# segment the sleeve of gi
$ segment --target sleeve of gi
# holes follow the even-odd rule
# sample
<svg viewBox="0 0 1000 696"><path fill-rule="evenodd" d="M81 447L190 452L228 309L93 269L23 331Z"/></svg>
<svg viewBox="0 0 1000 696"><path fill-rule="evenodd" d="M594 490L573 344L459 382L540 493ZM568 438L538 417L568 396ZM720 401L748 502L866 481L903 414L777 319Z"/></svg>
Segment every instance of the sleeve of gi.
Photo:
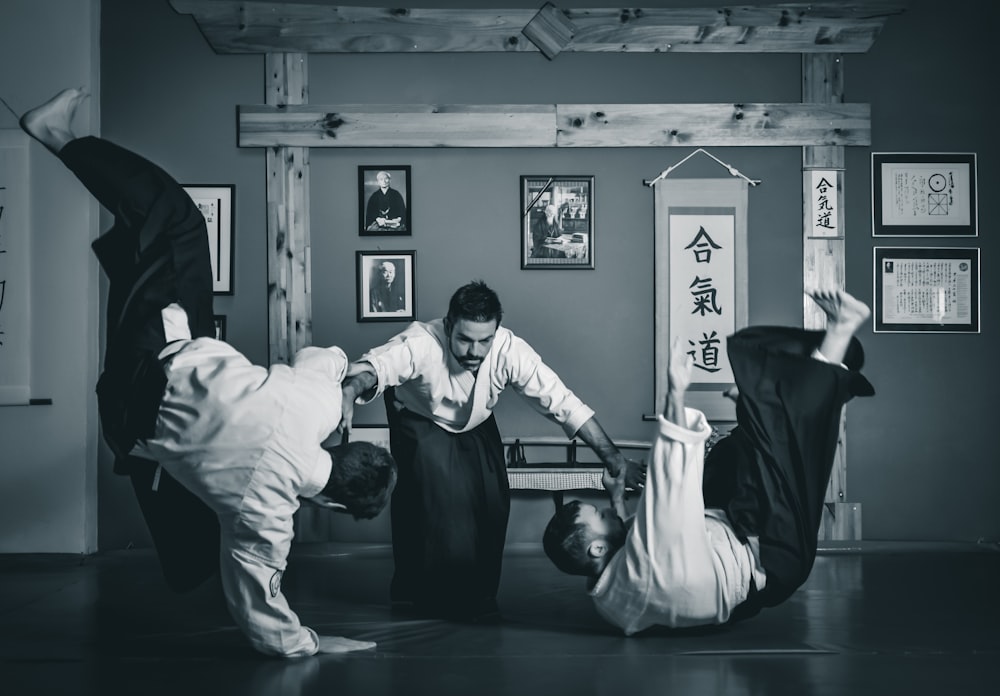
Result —
<svg viewBox="0 0 1000 696"><path fill-rule="evenodd" d="M257 651L269 655L289 658L313 655L318 651L318 637L313 629L303 626L281 591L281 581L285 566L284 559L280 564L269 561L254 552L254 547L270 543L264 538L251 539L224 532L220 565L222 581L229 612Z"/></svg>
<svg viewBox="0 0 1000 696"><path fill-rule="evenodd" d="M698 588L714 586L715 580L710 547L704 517L705 512L702 485L704 461L704 443L712 431L703 414L696 409L685 408L686 428L658 416L658 435L649 454L647 478L641 509L637 510L636 524L640 524L645 537L644 543L652 565L661 582L675 592L682 592L689 587L695 603L701 594Z"/></svg>
<svg viewBox="0 0 1000 696"><path fill-rule="evenodd" d="M568 437L572 438L583 424L593 417L594 411L580 400L562 381L559 377L540 357L528 343L516 336L510 335L510 344L506 351L510 373L510 381L515 391L526 397L535 409L553 419L561 425Z"/></svg>
<svg viewBox="0 0 1000 696"><path fill-rule="evenodd" d="M292 363L296 370L306 370L321 373L338 384L342 382L346 373L348 362L345 352L337 346L332 346L325 348L311 346L300 349L294 356Z"/></svg>
<svg viewBox="0 0 1000 696"><path fill-rule="evenodd" d="M414 340L427 340L413 338L406 331L392 338L383 345L373 348L359 358L357 362L370 365L377 379L376 387L357 399L357 403L367 404L383 393L386 388L398 386L414 377L418 372L418 364L420 349Z"/></svg>

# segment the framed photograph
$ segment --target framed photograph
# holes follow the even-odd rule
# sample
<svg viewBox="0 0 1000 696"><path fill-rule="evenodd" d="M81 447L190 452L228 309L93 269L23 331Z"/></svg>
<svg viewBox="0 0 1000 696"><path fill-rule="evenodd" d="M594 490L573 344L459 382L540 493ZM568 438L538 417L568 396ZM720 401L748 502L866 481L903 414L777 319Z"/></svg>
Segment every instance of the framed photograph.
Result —
<svg viewBox="0 0 1000 696"><path fill-rule="evenodd" d="M357 290L357 318L358 322L383 321L406 321L415 319L415 292L414 288L415 260L415 251L356 251Z"/></svg>
<svg viewBox="0 0 1000 696"><path fill-rule="evenodd" d="M183 185L184 189L205 217L208 234L213 277L213 292L217 295L233 295L234 259L233 255L234 237L234 207L235 185Z"/></svg>
<svg viewBox="0 0 1000 696"><path fill-rule="evenodd" d="M213 315L213 320L215 332L214 338L221 341L226 341L226 315Z"/></svg>
<svg viewBox="0 0 1000 696"><path fill-rule="evenodd" d="M877 153L872 153L873 236L943 236L952 237L977 236L977 170L975 153Z"/></svg>
<svg viewBox="0 0 1000 696"><path fill-rule="evenodd" d="M368 442L372 444L383 448L389 451L390 445L390 432L387 425L369 425L355 424L351 429L347 442Z"/></svg>
<svg viewBox="0 0 1000 696"><path fill-rule="evenodd" d="M360 236L410 236L412 232L411 220L410 165L401 165L371 166L358 166L359 209Z"/></svg>
<svg viewBox="0 0 1000 696"><path fill-rule="evenodd" d="M978 248L926 248L874 247L874 332L933 332L980 333L980 269Z"/></svg>
<svg viewBox="0 0 1000 696"><path fill-rule="evenodd" d="M521 269L591 269L595 268L594 197L594 176L584 175L563 176L551 175L521 175Z"/></svg>

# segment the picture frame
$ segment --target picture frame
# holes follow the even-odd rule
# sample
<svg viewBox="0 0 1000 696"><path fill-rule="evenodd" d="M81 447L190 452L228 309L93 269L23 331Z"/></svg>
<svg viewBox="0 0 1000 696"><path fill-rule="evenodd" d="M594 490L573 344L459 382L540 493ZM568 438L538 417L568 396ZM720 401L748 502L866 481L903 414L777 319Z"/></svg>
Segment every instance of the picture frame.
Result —
<svg viewBox="0 0 1000 696"><path fill-rule="evenodd" d="M521 270L546 269L595 269L595 228L594 223L595 177L591 175L521 175L520 180L521 226Z"/></svg>
<svg viewBox="0 0 1000 696"><path fill-rule="evenodd" d="M978 235L977 194L977 162L975 153L921 153L875 152L871 154L872 208L872 228L874 237L897 236L911 236L974 237Z"/></svg>
<svg viewBox="0 0 1000 696"><path fill-rule="evenodd" d="M390 450L390 430L387 424L354 424L351 429L346 441L349 442L368 442L372 444Z"/></svg>
<svg viewBox="0 0 1000 696"><path fill-rule="evenodd" d="M226 329L227 319L226 315L213 315L213 322L215 331L214 338L221 341L226 341Z"/></svg>
<svg viewBox="0 0 1000 696"><path fill-rule="evenodd" d="M33 292L31 280L33 231L31 225L29 174L29 137L19 129L0 129L0 406L31 404L33 387L32 366L37 363L32 341Z"/></svg>
<svg viewBox="0 0 1000 696"><path fill-rule="evenodd" d="M233 252L235 237L234 215L235 185L229 184L183 184L182 187L205 217L209 241L209 247L213 279L213 295L234 295L234 259Z"/></svg>
<svg viewBox="0 0 1000 696"><path fill-rule="evenodd" d="M411 321L415 319L416 296L415 291L415 250L397 251L366 250L356 252L357 298L357 322L400 321Z"/></svg>
<svg viewBox="0 0 1000 696"><path fill-rule="evenodd" d="M874 333L895 332L980 333L980 248L874 247L873 254L874 312Z"/></svg>
<svg viewBox="0 0 1000 696"><path fill-rule="evenodd" d="M411 209L412 205L411 190L411 167L407 165L359 165L358 171L359 213L359 236L412 236Z"/></svg>

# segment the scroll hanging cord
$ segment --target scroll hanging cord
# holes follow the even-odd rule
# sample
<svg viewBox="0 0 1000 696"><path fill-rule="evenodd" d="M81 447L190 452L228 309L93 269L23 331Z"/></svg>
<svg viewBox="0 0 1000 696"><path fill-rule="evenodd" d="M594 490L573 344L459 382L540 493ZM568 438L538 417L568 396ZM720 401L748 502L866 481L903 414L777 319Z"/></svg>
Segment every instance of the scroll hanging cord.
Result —
<svg viewBox="0 0 1000 696"><path fill-rule="evenodd" d="M676 163L664 170L655 178L651 180L645 180L644 184L648 186L652 186L670 174L674 170L698 153L702 153L709 157L728 170L731 175L745 179L751 186L755 186L761 183L761 180L752 179L743 174L737 169L731 165L724 162L707 151L702 148L698 148Z"/></svg>
<svg viewBox="0 0 1000 696"><path fill-rule="evenodd" d="M20 115L14 111L14 109L0 96L0 102L16 119L20 119Z"/></svg>

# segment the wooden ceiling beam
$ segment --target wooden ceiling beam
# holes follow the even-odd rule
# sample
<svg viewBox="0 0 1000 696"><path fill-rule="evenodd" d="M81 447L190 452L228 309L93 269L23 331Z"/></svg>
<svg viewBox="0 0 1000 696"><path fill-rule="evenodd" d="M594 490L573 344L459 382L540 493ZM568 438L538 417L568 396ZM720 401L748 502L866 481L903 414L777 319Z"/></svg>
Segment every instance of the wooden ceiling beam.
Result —
<svg viewBox="0 0 1000 696"><path fill-rule="evenodd" d="M538 52L540 48L521 32L536 17L537 9L452 9L344 7L319 0L308 2L264 2L252 0L169 0L176 12L192 15L212 48L218 53L254 53L287 52L324 53ZM888 17L903 12L902 2L862 0L851 2L788 3L753 7L616 9L561 9L576 31L562 52L708 52L855 53L868 51Z"/></svg>
<svg viewBox="0 0 1000 696"><path fill-rule="evenodd" d="M245 105L238 107L239 146L247 147L296 146L319 147L590 147L820 146L870 146L870 106L866 104L794 104L622 104L600 105L578 104L536 105L422 105L402 104L380 105Z"/></svg>

